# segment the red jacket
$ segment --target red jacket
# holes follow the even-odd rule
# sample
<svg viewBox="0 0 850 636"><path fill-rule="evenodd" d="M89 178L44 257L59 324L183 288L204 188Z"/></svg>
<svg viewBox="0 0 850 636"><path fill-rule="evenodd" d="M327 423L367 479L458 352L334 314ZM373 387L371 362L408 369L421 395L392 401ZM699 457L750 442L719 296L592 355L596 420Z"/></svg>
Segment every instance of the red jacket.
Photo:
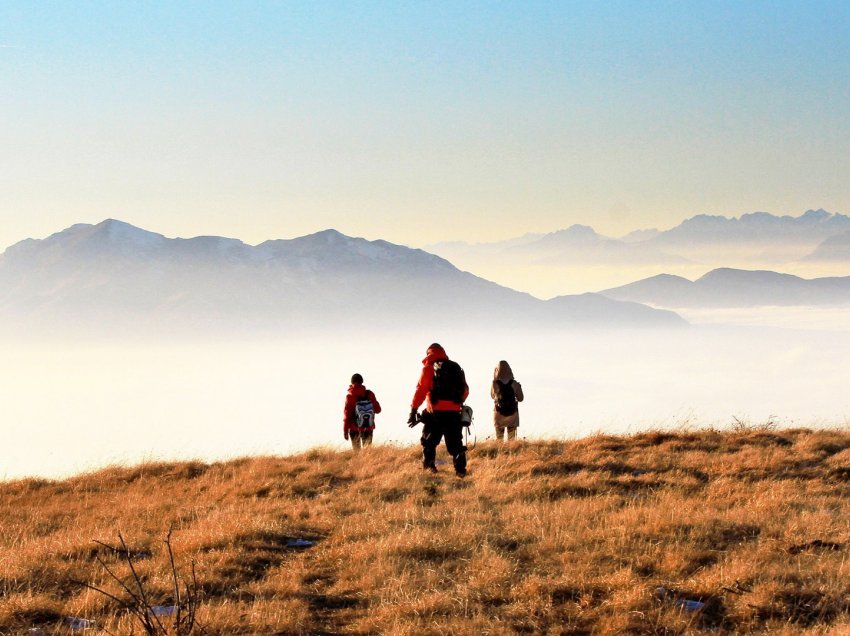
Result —
<svg viewBox="0 0 850 636"><path fill-rule="evenodd" d="M430 393L433 386L434 372L433 364L438 361L447 360L448 357L442 347L436 347L427 349L425 360L421 361L423 365L420 377L411 405L412 410L417 410L425 400L427 411L460 411L463 405L447 400L440 400L434 404L431 403ZM468 396L469 390L467 385L464 391L463 398L464 402Z"/></svg>
<svg viewBox="0 0 850 636"><path fill-rule="evenodd" d="M381 407L373 392L367 389L362 385L355 385L353 384L349 386L345 401L344 412L344 432L355 430L361 430L357 425L355 410L356 402L366 396L371 401L375 415L381 413ZM364 430L374 430L374 426L363 429Z"/></svg>

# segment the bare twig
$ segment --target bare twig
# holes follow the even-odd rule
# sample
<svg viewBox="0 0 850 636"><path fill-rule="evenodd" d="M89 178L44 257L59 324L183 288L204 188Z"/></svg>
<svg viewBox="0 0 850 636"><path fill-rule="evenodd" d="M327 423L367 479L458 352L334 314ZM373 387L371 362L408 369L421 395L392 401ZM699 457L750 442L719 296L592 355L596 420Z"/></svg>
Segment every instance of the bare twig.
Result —
<svg viewBox="0 0 850 636"><path fill-rule="evenodd" d="M194 560L191 565L191 584L179 576L171 542L173 526L170 526L164 541L166 547L173 585L174 604L173 617L168 627L160 620L161 608L151 604L145 585L135 566L133 553L129 550L123 536L119 532L120 549L96 540L97 544L103 546L124 557L131 575L135 590L112 570L98 554L94 557L115 583L119 586L126 598L121 597L91 584L82 582L80 584L113 600L123 609L129 612L141 625L147 636L190 636L197 633L196 628L204 629L196 621L196 613L198 606L197 582ZM180 588L182 582L184 588L182 595Z"/></svg>
<svg viewBox="0 0 850 636"><path fill-rule="evenodd" d="M119 532L118 536L125 553L125 557L134 580L141 596L142 611L146 616L150 615L152 619L164 634L166 631L158 616L154 613L145 593L144 586L135 568L131 554L121 533Z"/></svg>

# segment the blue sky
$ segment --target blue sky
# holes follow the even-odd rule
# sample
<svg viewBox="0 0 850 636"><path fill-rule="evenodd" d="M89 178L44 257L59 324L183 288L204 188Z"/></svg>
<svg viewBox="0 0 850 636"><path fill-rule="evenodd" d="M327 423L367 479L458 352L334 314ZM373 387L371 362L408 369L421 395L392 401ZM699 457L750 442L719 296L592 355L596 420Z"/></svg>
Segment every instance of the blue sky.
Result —
<svg viewBox="0 0 850 636"><path fill-rule="evenodd" d="M668 227L698 212L736 215L756 210L798 215L811 206L850 213L850 2L18 2L0 2L0 248L28 236L40 237L75 223L114 217L172 236L219 234L254 242L335 227L347 233L417 245L440 240L491 240L585 223L614 236L641 227Z"/></svg>

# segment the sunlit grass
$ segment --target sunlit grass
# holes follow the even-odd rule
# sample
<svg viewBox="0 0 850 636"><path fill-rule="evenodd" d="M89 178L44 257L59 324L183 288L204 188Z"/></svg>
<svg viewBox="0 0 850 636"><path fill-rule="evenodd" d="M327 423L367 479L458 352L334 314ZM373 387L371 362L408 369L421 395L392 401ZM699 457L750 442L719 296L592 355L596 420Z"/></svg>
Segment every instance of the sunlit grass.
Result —
<svg viewBox="0 0 850 636"><path fill-rule="evenodd" d="M84 586L83 582L123 595L99 561L129 578L126 558L93 540L115 545L120 531L153 604L171 605L172 575L162 540L171 525L178 572L186 575L194 561L202 603L197 616L206 633L574 634L585 633L841 633L850 627L850 586L846 559L850 530L850 435L846 431L765 430L704 431L592 437L570 442L524 442L508 448L483 443L470 453L470 477L454 478L449 464L435 477L421 472L417 448L374 447L357 455L320 449L290 457L260 457L221 463L155 463L130 468L116 467L62 481L24 480L0 484L0 633L25 633L33 626L66 634L65 616L83 617L114 633L141 633L118 603ZM696 612L680 607L686 599L705 604ZM291 546L296 538L312 542L310 547Z"/></svg>

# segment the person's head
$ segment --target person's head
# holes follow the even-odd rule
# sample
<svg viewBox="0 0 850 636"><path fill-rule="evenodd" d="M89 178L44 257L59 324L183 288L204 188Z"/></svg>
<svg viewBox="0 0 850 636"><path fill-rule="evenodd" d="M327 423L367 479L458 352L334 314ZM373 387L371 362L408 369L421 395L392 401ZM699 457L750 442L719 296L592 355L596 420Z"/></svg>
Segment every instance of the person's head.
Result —
<svg viewBox="0 0 850 636"><path fill-rule="evenodd" d="M445 351L439 343L433 343L427 348L425 358L423 361L424 363L429 364L435 361L445 359L448 357Z"/></svg>
<svg viewBox="0 0 850 636"><path fill-rule="evenodd" d="M430 345L429 346L426 351L426 356L431 356L435 354L445 355L445 351L440 344L435 342Z"/></svg>
<svg viewBox="0 0 850 636"><path fill-rule="evenodd" d="M499 380L505 382L510 381L514 377L510 366L507 361L501 360L496 366L494 372L494 380Z"/></svg>
<svg viewBox="0 0 850 636"><path fill-rule="evenodd" d="M363 378L361 374L357 373L356 373L352 375L351 380L351 384L354 385L362 385L363 383Z"/></svg>

